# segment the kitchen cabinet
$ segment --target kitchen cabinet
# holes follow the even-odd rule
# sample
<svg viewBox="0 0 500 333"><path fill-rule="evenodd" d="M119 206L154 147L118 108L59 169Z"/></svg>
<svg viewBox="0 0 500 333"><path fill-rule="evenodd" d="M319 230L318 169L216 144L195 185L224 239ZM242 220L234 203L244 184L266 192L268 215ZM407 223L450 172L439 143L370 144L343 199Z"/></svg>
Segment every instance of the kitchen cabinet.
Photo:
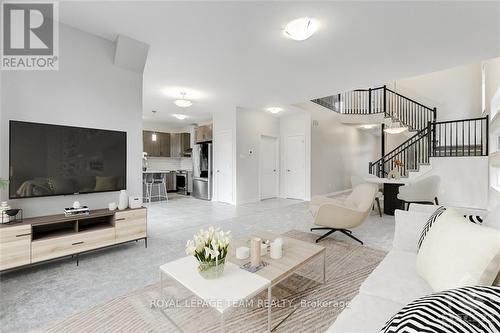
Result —
<svg viewBox="0 0 500 333"><path fill-rule="evenodd" d="M199 126L198 128L197 128L195 133L196 135L196 143L206 142L208 141L212 141L212 124L208 125Z"/></svg>
<svg viewBox="0 0 500 333"><path fill-rule="evenodd" d="M180 157L182 156L181 145L181 134L179 133L171 133L170 136L171 141L170 142L170 150L171 148L170 155L172 157Z"/></svg>
<svg viewBox="0 0 500 333"><path fill-rule="evenodd" d="M170 136L171 139L170 144L170 157L182 157L186 156L186 153L190 152L190 133L171 133Z"/></svg>
<svg viewBox="0 0 500 333"><path fill-rule="evenodd" d="M147 153L148 156L153 157L181 157L185 156L185 152L190 150L190 133L168 133L156 132L156 141L152 140L153 131L143 131L143 151Z"/></svg>
<svg viewBox="0 0 500 333"><path fill-rule="evenodd" d="M168 133L155 132L156 134L156 141L152 140L153 131L143 131L143 151L147 153L148 156L155 157L170 157L170 134Z"/></svg>
<svg viewBox="0 0 500 333"><path fill-rule="evenodd" d="M176 179L176 171L171 171L166 174L167 187L167 191L175 191L177 190Z"/></svg>
<svg viewBox="0 0 500 333"><path fill-rule="evenodd" d="M160 147L158 156L163 157L170 157L171 155L171 137L169 133L157 133L158 135L157 142L159 138L159 143Z"/></svg>

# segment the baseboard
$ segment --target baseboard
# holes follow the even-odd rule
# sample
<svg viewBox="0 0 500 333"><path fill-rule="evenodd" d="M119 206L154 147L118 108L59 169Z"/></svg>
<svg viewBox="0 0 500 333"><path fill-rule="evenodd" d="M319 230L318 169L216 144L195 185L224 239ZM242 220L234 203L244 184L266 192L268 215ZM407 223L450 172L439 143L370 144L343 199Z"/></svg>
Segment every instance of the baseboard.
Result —
<svg viewBox="0 0 500 333"><path fill-rule="evenodd" d="M352 191L352 188L347 189L328 193L321 194L317 194L315 195L322 196L329 196L327 197L339 195L346 193L348 193Z"/></svg>

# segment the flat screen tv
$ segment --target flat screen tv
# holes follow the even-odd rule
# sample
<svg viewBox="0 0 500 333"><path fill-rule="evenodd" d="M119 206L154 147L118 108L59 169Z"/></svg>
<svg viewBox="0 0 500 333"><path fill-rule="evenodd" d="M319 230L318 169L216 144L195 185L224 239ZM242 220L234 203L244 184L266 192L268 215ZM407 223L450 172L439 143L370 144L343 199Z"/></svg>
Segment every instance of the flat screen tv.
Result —
<svg viewBox="0 0 500 333"><path fill-rule="evenodd" d="M26 122L16 121L10 121L10 147L9 152L10 156L9 195L11 199L76 194L115 191L126 188L126 149L127 141L126 132L65 126Z"/></svg>

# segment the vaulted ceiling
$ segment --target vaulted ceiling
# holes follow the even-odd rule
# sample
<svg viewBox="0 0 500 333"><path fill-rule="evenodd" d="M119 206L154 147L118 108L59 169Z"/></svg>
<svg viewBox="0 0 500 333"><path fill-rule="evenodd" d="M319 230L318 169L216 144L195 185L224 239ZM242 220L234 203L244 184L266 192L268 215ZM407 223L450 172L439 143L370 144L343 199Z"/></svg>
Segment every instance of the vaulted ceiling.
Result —
<svg viewBox="0 0 500 333"><path fill-rule="evenodd" d="M240 2L104 1L68 1L60 3L60 20L64 23L113 41L120 34L148 43L150 50L144 74L144 114L149 118L153 109L158 111L158 118L176 121L170 114L183 113L192 116L183 123L209 119L214 112L242 107L262 109L269 106L281 106L287 109L288 105L352 88L362 87L500 56L500 2L429 2L425 1L355 2L266 2L260 1ZM283 37L283 28L290 20L307 15L319 21L319 30L308 40L300 42ZM173 104L173 100L180 97L180 91L185 91L195 105L183 110Z"/></svg>

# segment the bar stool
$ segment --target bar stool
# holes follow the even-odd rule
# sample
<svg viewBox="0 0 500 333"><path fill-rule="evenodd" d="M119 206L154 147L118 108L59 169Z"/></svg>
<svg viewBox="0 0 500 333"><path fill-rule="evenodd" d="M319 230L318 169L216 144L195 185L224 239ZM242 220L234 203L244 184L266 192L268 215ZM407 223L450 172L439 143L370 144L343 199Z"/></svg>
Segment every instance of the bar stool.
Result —
<svg viewBox="0 0 500 333"><path fill-rule="evenodd" d="M157 200L161 200L164 198L168 203L168 198L166 182L166 175L162 173L149 173L145 175L146 195L146 201L150 204L153 197L159 199ZM157 190L157 195L153 196L152 193L154 186ZM162 188L164 194L162 194Z"/></svg>

